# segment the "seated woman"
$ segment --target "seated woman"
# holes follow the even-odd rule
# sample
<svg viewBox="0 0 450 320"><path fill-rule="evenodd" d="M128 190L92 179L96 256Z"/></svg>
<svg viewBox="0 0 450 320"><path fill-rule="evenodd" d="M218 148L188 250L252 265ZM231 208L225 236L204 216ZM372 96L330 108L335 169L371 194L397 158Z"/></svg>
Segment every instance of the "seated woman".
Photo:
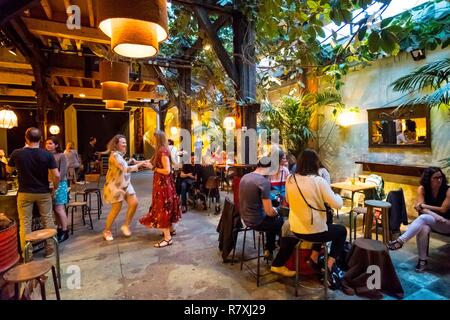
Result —
<svg viewBox="0 0 450 320"><path fill-rule="evenodd" d="M281 205L286 206L283 202L285 202L285 186L286 180L289 174L289 171L287 167L287 161L286 154L281 150L278 151L279 159L279 164L278 169L276 174L270 176L269 178L271 185L271 197L272 205L277 208Z"/></svg>
<svg viewBox="0 0 450 320"><path fill-rule="evenodd" d="M329 271L329 284L331 289L337 289L340 285L340 278L342 278L342 273L336 265L335 260L340 254L344 247L347 232L344 226L336 224L326 225L327 219L325 209L325 202L331 207L338 209L342 207L343 201L341 197L333 192L330 186L323 178L318 175L319 169L319 158L316 152L310 149L306 149L298 159L296 172L287 178L286 185L286 199L290 206L289 221L291 227L291 231L300 239L311 242L332 242L327 264ZM280 250L273 263L271 269L272 272L288 275L284 266L292 253L294 242L283 243L283 237L280 245ZM315 271L320 272L321 269L318 263L320 244L314 244L310 258L309 263Z"/></svg>
<svg viewBox="0 0 450 320"><path fill-rule="evenodd" d="M416 271L420 272L425 270L427 266L427 250L430 231L434 231L446 234L450 234L450 189L447 184L447 180L441 169L436 167L430 167L424 170L420 183L421 185L418 189L416 202L414 206L420 216L411 224L406 232L396 240L388 243L389 250L398 250L409 240L414 236L417 236L417 244L419 259L416 267Z"/></svg>

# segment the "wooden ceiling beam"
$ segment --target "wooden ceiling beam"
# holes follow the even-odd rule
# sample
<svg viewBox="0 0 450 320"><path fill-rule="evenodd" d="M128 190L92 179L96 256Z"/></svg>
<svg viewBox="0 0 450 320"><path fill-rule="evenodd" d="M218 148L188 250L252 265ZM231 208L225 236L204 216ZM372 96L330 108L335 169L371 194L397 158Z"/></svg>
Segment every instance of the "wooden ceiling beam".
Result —
<svg viewBox="0 0 450 320"><path fill-rule="evenodd" d="M0 95L13 96L20 96L31 97L35 97L36 94L34 90L32 89L23 89L9 88L5 86L0 86Z"/></svg>
<svg viewBox="0 0 450 320"><path fill-rule="evenodd" d="M31 85L34 80L34 76L29 74L21 73L17 72L5 71L0 70L0 84L9 84L28 85L32 86Z"/></svg>
<svg viewBox="0 0 450 320"><path fill-rule="evenodd" d="M110 45L110 40L100 29L83 26L79 29L69 30L65 23L43 20L32 18L22 17L22 19L29 30L33 33L37 35L51 36L70 39L79 40L83 41L88 42L100 43Z"/></svg>
<svg viewBox="0 0 450 320"><path fill-rule="evenodd" d="M52 77L59 76L64 77L79 78L90 79L99 80L100 78L100 73L96 71L92 71L91 74L91 78L87 77L86 76L84 70L77 69L61 68L52 67L51 69L50 67L50 74Z"/></svg>
<svg viewBox="0 0 450 320"><path fill-rule="evenodd" d="M40 1L42 8L43 8L48 19L51 20L53 15L53 12L50 4L48 0L42 0Z"/></svg>
<svg viewBox="0 0 450 320"><path fill-rule="evenodd" d="M87 0L87 5L88 9L89 19L90 27L94 28L95 26L95 19L93 7L93 3L92 0Z"/></svg>
<svg viewBox="0 0 450 320"><path fill-rule="evenodd" d="M80 93L81 94L85 94L86 98L100 98L102 89L90 88L71 87L61 86L53 86L54 90L60 95L67 94L71 94L78 97ZM133 91L129 91L128 96L129 100L149 99L153 99L160 100L164 99L164 96L156 93L157 92L147 92Z"/></svg>

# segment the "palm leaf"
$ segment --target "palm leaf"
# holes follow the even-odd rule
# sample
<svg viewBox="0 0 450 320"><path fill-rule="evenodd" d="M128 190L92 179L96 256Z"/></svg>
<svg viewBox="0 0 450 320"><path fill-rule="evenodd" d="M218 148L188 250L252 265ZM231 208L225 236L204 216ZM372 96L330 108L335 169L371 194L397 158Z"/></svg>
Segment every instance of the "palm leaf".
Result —
<svg viewBox="0 0 450 320"><path fill-rule="evenodd" d="M394 91L408 91L421 90L430 87L434 89L439 88L444 82L448 82L450 75L450 58L446 58L441 60L430 63L419 68L415 70L411 73L400 78L393 82L391 85Z"/></svg>

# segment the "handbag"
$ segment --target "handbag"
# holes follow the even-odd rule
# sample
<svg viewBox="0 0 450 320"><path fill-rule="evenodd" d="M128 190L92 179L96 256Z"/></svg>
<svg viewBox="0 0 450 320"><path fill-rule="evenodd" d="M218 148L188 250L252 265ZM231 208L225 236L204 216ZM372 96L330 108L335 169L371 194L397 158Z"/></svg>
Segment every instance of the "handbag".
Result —
<svg viewBox="0 0 450 320"><path fill-rule="evenodd" d="M322 212L326 212L326 223L327 225L331 225L333 224L333 220L334 212L332 208L325 202L324 204L325 208L325 210L315 208L308 203L300 189L296 180L295 175L294 173L293 175L296 186L302 197L305 202L310 209ZM311 212L311 224L313 224L313 215Z"/></svg>

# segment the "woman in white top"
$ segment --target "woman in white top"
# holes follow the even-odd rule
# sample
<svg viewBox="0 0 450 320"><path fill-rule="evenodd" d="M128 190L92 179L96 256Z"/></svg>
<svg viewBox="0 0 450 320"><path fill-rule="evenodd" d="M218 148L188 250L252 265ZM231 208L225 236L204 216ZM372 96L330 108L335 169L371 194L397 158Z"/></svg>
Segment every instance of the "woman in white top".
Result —
<svg viewBox="0 0 450 320"><path fill-rule="evenodd" d="M149 165L148 161L138 161L131 159L128 164L123 157L127 150L127 144L125 136L119 134L114 136L108 144L108 149L110 153L108 166L108 170L104 187L104 198L106 203L112 204L111 210L106 220L103 236L106 241L113 241L113 236L111 232L111 227L120 211L124 200L127 201L128 207L124 225L120 229L125 236L131 236L129 226L138 206L138 200L136 196L135 191L130 181L132 171L137 171L140 167Z"/></svg>
<svg viewBox="0 0 450 320"><path fill-rule="evenodd" d="M338 277L343 275L334 263L344 247L347 232L345 227L337 224L327 225L327 221L325 203L332 208L338 209L342 207L343 201L341 197L333 192L327 181L318 175L319 169L319 158L316 152L310 149L306 149L298 159L297 166L295 174L289 176L286 182L286 199L290 207L289 220L291 230L297 237L303 240L313 242L332 242L327 265L330 271L329 276L330 288L334 289L339 287ZM290 245L287 247L281 244L279 252L272 265L272 271L283 274L285 270L281 270L289 258L294 248ZM309 263L313 269L319 272L321 269L318 264L320 244L315 244L312 248L312 253L309 259Z"/></svg>

